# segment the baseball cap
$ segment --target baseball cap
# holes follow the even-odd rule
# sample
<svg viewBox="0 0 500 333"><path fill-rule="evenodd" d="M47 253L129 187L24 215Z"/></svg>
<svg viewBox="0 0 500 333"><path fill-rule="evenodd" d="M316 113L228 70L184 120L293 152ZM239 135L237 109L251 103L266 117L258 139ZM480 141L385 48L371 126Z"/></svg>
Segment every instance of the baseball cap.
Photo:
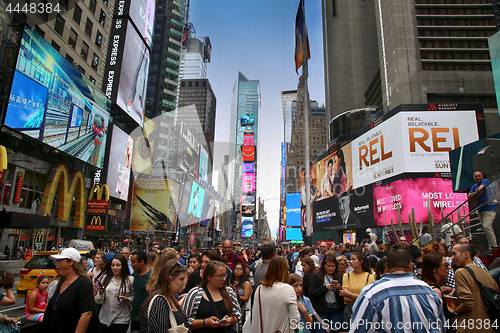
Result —
<svg viewBox="0 0 500 333"><path fill-rule="evenodd" d="M79 253L76 249L71 247L72 248L67 248L62 250L59 254L55 255L51 255L50 257L57 260L60 259L69 259L78 262L80 261L81 257Z"/></svg>
<svg viewBox="0 0 500 333"><path fill-rule="evenodd" d="M317 269L320 265L319 264L319 257L316 255L311 255L310 258L314 263Z"/></svg>
<svg viewBox="0 0 500 333"><path fill-rule="evenodd" d="M113 252L109 252L105 254L103 258L103 261L106 262L114 258L116 254Z"/></svg>

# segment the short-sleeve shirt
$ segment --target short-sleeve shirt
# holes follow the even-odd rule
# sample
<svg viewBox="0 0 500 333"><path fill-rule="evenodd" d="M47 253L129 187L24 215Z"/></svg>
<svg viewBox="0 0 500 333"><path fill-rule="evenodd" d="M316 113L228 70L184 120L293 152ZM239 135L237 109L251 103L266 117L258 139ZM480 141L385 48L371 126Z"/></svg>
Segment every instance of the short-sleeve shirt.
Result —
<svg viewBox="0 0 500 333"><path fill-rule="evenodd" d="M343 275L343 279L342 284L343 287L347 287L351 293L359 295L361 291L365 286L374 282L374 276L366 272L359 274L355 274L354 272L350 272ZM354 304L352 303L346 303L347 304Z"/></svg>
<svg viewBox="0 0 500 333"><path fill-rule="evenodd" d="M477 199L478 203L478 205L480 205L486 202L491 199L494 195L493 190L491 187L486 187L481 193ZM480 210L479 208L479 212L488 211L492 211L496 212L497 211L495 203L491 203L484 205ZM486 186L491 182L487 179L485 177L481 183L482 184L475 183L472 187L470 193L472 193L476 191L479 186L484 185L482 186Z"/></svg>
<svg viewBox="0 0 500 333"><path fill-rule="evenodd" d="M311 316L316 312L314 309L312 304L309 298L304 296L305 297L300 297L299 300L302 303L306 309L308 314ZM303 314L302 311L299 310L300 315L302 324L304 324L304 328L302 332L305 333L310 333L310 330L306 328L306 322Z"/></svg>
<svg viewBox="0 0 500 333"><path fill-rule="evenodd" d="M229 257L229 258L225 259L227 260L227 265L231 271L233 270L236 263L234 261L234 255L237 253L233 251ZM248 266L244 260L240 255L237 255L237 262L242 263L245 268L249 267Z"/></svg>
<svg viewBox="0 0 500 333"><path fill-rule="evenodd" d="M132 305L131 320L139 320L138 316L140 311L142 307L143 302L145 301L149 294L146 290L146 285L150 279L151 273L151 268L148 272L140 276L136 271L133 275L134 280L133 285L134 297Z"/></svg>
<svg viewBox="0 0 500 333"><path fill-rule="evenodd" d="M75 332L82 313L92 311L92 315L88 326L86 332L91 333L97 332L99 321L94 300L92 283L88 277L80 276L60 295L60 288L64 280L61 280L57 287L55 292L48 304L45 312L44 319L42 323L43 327L41 331L45 332L58 333Z"/></svg>

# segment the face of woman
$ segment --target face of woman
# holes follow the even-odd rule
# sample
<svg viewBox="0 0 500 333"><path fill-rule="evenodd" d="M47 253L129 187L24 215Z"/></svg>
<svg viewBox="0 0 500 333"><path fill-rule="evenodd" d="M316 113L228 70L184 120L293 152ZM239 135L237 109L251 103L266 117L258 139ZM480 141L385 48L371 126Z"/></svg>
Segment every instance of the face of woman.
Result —
<svg viewBox="0 0 500 333"><path fill-rule="evenodd" d="M94 259L95 266L97 266L98 267L101 263L102 265L103 260L102 262L102 257L100 255L96 255Z"/></svg>
<svg viewBox="0 0 500 333"><path fill-rule="evenodd" d="M303 282L299 281L292 285L292 286L294 289L297 296L300 296L302 292L303 288Z"/></svg>
<svg viewBox="0 0 500 333"><path fill-rule="evenodd" d="M223 287L227 278L227 274L226 269L225 267L218 267L212 276L208 278L208 283L212 284L215 288L219 289Z"/></svg>
<svg viewBox="0 0 500 333"><path fill-rule="evenodd" d="M345 273L347 269L347 262L344 260L339 260L338 263L338 269L339 273Z"/></svg>
<svg viewBox="0 0 500 333"><path fill-rule="evenodd" d="M336 268L336 264L332 262L328 261L327 261L324 267L327 275L333 275L334 272Z"/></svg>
<svg viewBox="0 0 500 333"><path fill-rule="evenodd" d="M66 278L73 268L72 265L73 260L62 259L58 259L56 263L56 269L58 269L61 277Z"/></svg>
<svg viewBox="0 0 500 333"><path fill-rule="evenodd" d="M170 277L170 284L169 295L173 295L181 293L184 289L187 283L188 278L187 277L187 272L183 272L178 275L178 276L174 278Z"/></svg>
<svg viewBox="0 0 500 333"><path fill-rule="evenodd" d="M305 263L302 263L302 267L304 274L310 272L311 270L309 265Z"/></svg>
<svg viewBox="0 0 500 333"><path fill-rule="evenodd" d="M197 270L199 268L200 264L197 259L193 258L189 259L189 268L190 266L193 270Z"/></svg>
<svg viewBox="0 0 500 333"><path fill-rule="evenodd" d="M439 250L441 254L445 255L446 253L445 248L442 246L441 245Z"/></svg>
<svg viewBox="0 0 500 333"><path fill-rule="evenodd" d="M350 262L351 267L354 269L361 266L363 264L357 259L359 258L355 255L351 255Z"/></svg>
<svg viewBox="0 0 500 333"><path fill-rule="evenodd" d="M117 259L113 259L111 265L111 269L113 274L116 275L120 275L122 270L122 266L121 261Z"/></svg>
<svg viewBox="0 0 500 333"><path fill-rule="evenodd" d="M242 266L240 265L239 265L235 267L233 271L234 271L235 276L240 277L243 275L244 271Z"/></svg>
<svg viewBox="0 0 500 333"><path fill-rule="evenodd" d="M435 274L438 281L439 282L440 282L448 276L449 268L449 264L447 260L443 257L441 264L435 269Z"/></svg>
<svg viewBox="0 0 500 333"><path fill-rule="evenodd" d="M201 260L201 272L204 272L207 265L211 260L211 259L206 256L203 256Z"/></svg>

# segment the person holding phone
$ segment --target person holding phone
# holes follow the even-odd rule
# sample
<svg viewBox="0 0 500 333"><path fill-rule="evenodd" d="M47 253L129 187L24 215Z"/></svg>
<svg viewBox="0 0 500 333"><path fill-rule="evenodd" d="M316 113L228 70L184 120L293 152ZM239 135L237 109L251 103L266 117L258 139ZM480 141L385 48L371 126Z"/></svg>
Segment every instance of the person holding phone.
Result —
<svg viewBox="0 0 500 333"><path fill-rule="evenodd" d="M133 277L129 274L127 259L121 254L115 256L107 265L104 271L101 272L98 278L98 291L95 296L95 300L97 304L103 304L99 314L99 319L102 333L112 332L113 333L124 333L128 330L131 318L131 310L133 299Z"/></svg>
<svg viewBox="0 0 500 333"><path fill-rule="evenodd" d="M321 322L328 323L328 328L333 329L342 323L344 302L341 296L340 298L339 291L341 288L336 257L334 255L327 253L323 259L319 271L313 275L310 282L309 289L309 296L314 308L321 319ZM326 332L325 326L322 330L317 330L317 332ZM318 321L318 319L314 317L314 321ZM317 323L315 327L320 326Z"/></svg>

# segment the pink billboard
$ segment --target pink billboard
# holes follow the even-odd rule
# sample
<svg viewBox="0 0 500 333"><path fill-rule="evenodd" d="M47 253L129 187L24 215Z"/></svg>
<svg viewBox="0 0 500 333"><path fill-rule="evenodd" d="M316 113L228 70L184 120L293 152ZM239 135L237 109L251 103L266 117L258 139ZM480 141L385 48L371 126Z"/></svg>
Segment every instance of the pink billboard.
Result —
<svg viewBox="0 0 500 333"><path fill-rule="evenodd" d="M410 178L395 181L385 185L373 187L374 222L379 226L390 225L392 218L395 225L398 220L397 209L400 208L402 223L408 223L408 213L412 213L412 208L415 208L415 219L418 224L421 221L428 224L428 207L427 209L428 197L430 200L431 213L434 217L434 222L436 223L441 220L441 209L445 217L454 210L467 199L467 193L454 193L452 189L452 183L451 179L436 178L419 178L411 179ZM462 216L468 213L468 206L464 205L459 211ZM453 222L458 220L458 214L456 211L452 218Z"/></svg>
<svg viewBox="0 0 500 333"><path fill-rule="evenodd" d="M246 192L247 193L251 192L255 192L255 173L243 173L242 178L242 192Z"/></svg>
<svg viewBox="0 0 500 333"><path fill-rule="evenodd" d="M254 135L252 134L244 134L244 146L253 146L254 144Z"/></svg>

